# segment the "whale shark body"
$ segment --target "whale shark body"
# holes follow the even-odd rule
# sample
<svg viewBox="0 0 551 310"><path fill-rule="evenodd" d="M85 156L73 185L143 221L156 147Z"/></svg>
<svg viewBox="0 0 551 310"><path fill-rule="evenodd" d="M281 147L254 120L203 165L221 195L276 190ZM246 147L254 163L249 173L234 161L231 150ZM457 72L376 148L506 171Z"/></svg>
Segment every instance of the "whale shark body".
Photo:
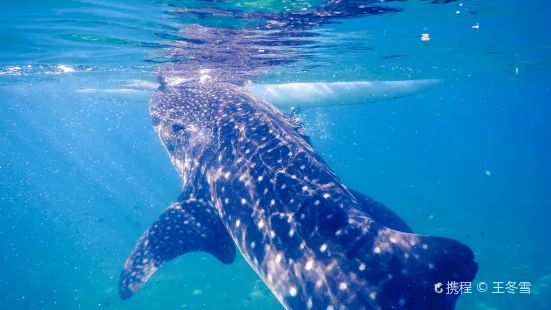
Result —
<svg viewBox="0 0 551 310"><path fill-rule="evenodd" d="M128 299L138 292L156 270L169 261L190 252L202 251L211 254L224 264L231 264L239 252L286 309L345 310L453 310L459 295L438 293L438 283L471 282L479 269L473 253L466 245L447 238L418 235L397 215L384 205L357 191L347 188L313 148L296 117L284 113L278 108L315 106L320 107L383 101L412 94L438 84L440 80L269 84L248 84L276 66L294 64L311 59L313 50L323 54L320 48L333 41L312 28L334 23L339 19L401 12L401 9L372 0L322 0L320 6L282 12L276 10L258 11L209 7L169 9L169 15L195 19L199 24L189 23L178 29L176 40L168 43L163 35L167 58L161 59L160 81L150 101L150 112L154 127L182 181L183 192L146 231L138 241L124 265L119 282L119 297ZM199 21L220 16L230 18L238 27L219 28L200 25ZM128 89L150 87L142 83L136 83Z"/></svg>
<svg viewBox="0 0 551 310"><path fill-rule="evenodd" d="M150 101L150 112L155 130L182 180L183 192L147 230L141 237L124 265L119 282L119 295L123 300L132 297L163 264L185 253L200 251L209 253L225 264L231 264L239 251L286 309L445 310L454 309L458 295L438 294L434 289L435 283L468 282L473 280L478 269L473 253L466 245L447 238L414 234L411 228L390 209L365 195L346 187L313 148L308 138L301 133L295 119L242 87L229 82L212 70L199 70L179 84L161 83Z"/></svg>

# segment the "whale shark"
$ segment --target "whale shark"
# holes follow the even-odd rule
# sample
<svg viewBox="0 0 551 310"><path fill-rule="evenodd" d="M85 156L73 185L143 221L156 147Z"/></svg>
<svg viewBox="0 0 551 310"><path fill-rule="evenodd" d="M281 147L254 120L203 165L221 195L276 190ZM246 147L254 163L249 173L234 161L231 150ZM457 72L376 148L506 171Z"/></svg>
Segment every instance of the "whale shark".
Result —
<svg viewBox="0 0 551 310"><path fill-rule="evenodd" d="M316 151L298 118L283 111L288 107L320 107L383 101L406 96L439 84L439 80L328 82L269 84L257 83L258 77L274 68L289 65L307 72L314 52L323 53L325 46L339 45L314 27L339 23L341 19L400 12L394 5L370 0L322 0L320 4L294 10L254 10L222 7L184 8L170 6L167 16L197 21L178 27L176 35L161 35L165 55L156 62L161 64L158 84L137 83L122 87L122 93L150 87L155 89L148 105L154 129L182 181L182 192L140 237L124 264L119 280L118 294L121 299L128 299L137 294L155 272L174 259L191 252L209 253L223 264L231 265L239 253L265 284L285 309L346 310L453 310L460 294L445 294L439 290L444 283L468 283L474 279L478 270L473 251L465 244L449 238L416 234L409 225L388 207L363 193L347 187ZM208 21L221 16L231 21L231 27L222 22L215 27Z"/></svg>
<svg viewBox="0 0 551 310"><path fill-rule="evenodd" d="M264 99L229 81L226 75L213 68L186 72L180 83L167 83L163 78L148 104L154 128L182 181L182 193L142 235L128 257L121 272L118 291L121 299L128 299L137 293L154 273L166 263L189 252L206 252L227 265L232 264L239 252L285 309L446 310L453 310L460 294L442 294L434 289L436 283L467 283L474 279L478 270L472 250L465 244L444 237L415 234L408 224L389 208L360 192L347 188L313 147L308 137L301 132L295 119Z"/></svg>

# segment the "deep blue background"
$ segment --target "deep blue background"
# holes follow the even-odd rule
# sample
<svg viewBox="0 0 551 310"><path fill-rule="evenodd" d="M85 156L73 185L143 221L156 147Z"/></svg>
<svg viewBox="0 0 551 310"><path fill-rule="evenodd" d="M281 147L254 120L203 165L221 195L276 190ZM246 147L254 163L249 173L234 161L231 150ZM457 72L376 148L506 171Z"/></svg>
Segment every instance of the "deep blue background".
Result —
<svg viewBox="0 0 551 310"><path fill-rule="evenodd" d="M8 1L0 4L1 69L0 82L0 304L2 309L95 309L102 306L114 309L281 309L243 259L228 267L203 254L190 254L163 267L135 298L121 303L115 292L121 265L140 234L179 193L179 180L151 126L147 108L148 92L118 93L85 93L75 91L83 88L116 89L134 79L152 80L153 65L142 61L157 40L156 31L166 31L162 10L149 2L108 4L95 1L21 2ZM551 121L550 90L551 39L548 33L550 5L540 0L527 6L505 1L470 2L433 5L427 2L403 2L403 13L371 17L325 26L345 38L328 36L338 43L355 41L373 50L326 51L313 61L324 65L306 73L289 68L271 78L277 80L312 81L441 78L446 82L435 90L402 99L369 105L302 110L315 147L348 186L380 200L405 218L416 232L455 238L473 247L481 268L476 281L532 282L531 295L479 293L461 297L457 309L549 309L551 305L551 252L548 245L551 198ZM65 63L77 69L76 73L44 74ZM431 41L421 41L421 33L430 33ZM387 60L384 56L405 55Z"/></svg>

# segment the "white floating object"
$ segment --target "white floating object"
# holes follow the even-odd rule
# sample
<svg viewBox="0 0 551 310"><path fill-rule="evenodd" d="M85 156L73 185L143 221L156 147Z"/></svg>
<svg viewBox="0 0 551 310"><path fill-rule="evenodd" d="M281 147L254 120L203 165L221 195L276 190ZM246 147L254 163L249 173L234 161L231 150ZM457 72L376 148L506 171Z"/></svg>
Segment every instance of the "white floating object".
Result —
<svg viewBox="0 0 551 310"><path fill-rule="evenodd" d="M442 80L434 79L427 79L423 80L389 81L374 81L342 82L326 83L322 82L310 83L266 84L252 84L245 86L245 89L257 96L279 107L289 107L294 106L311 107L347 105L351 105L380 102L405 97L422 92L442 83Z"/></svg>

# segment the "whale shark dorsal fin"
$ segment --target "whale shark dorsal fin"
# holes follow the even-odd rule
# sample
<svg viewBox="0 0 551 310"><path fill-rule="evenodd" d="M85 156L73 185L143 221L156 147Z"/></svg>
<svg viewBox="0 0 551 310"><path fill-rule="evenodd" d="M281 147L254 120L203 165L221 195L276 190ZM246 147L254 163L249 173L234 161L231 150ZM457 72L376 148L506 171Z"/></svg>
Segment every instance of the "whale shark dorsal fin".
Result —
<svg viewBox="0 0 551 310"><path fill-rule="evenodd" d="M434 87L442 83L442 80L436 79L426 79L422 80L384 81L335 82L331 83L325 82L303 83L271 84L256 84L250 83L243 87L248 91L278 107L291 107L295 106L308 107L318 107L361 104L379 102L405 97L425 91Z"/></svg>
<svg viewBox="0 0 551 310"><path fill-rule="evenodd" d="M165 211L144 233L137 243L126 261L119 280L119 296L123 299L127 299L134 295L147 281L153 273L165 263L181 255L191 252L202 251L213 255L224 264L230 264L234 261L236 254L234 243L228 233L214 208L199 200L177 201L168 207Z"/></svg>

